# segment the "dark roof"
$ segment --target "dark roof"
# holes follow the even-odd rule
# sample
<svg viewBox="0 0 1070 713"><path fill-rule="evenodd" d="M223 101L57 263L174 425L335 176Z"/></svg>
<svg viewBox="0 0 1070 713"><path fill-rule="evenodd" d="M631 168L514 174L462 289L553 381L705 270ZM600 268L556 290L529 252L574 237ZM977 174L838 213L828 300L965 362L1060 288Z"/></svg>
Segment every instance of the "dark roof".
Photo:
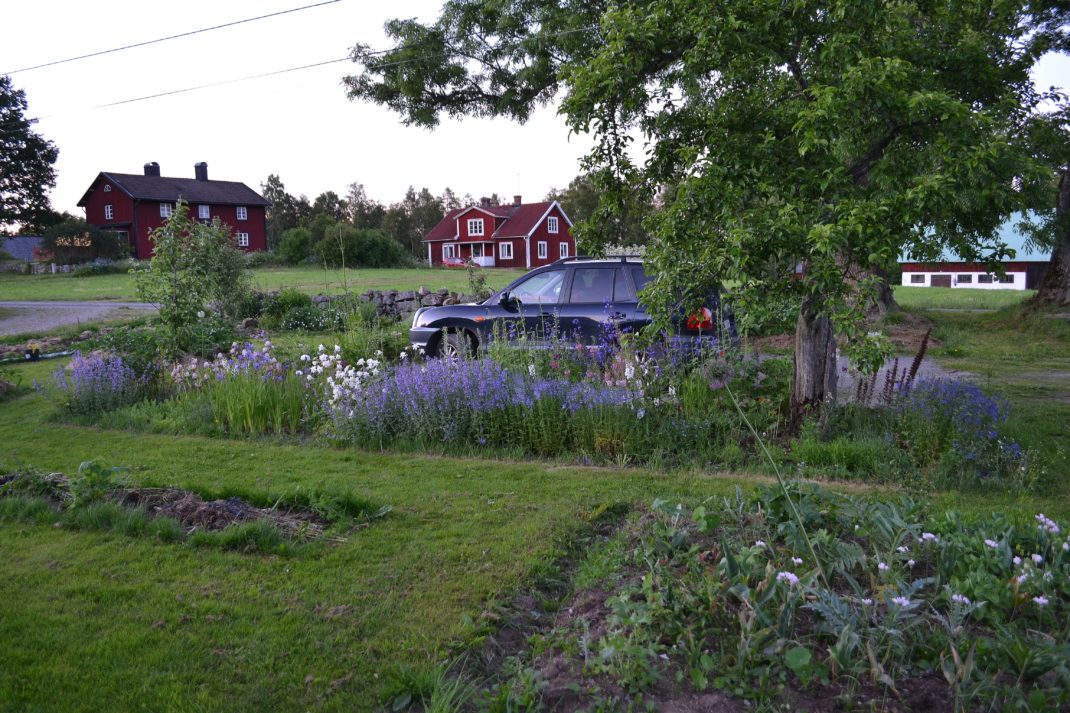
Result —
<svg viewBox="0 0 1070 713"><path fill-rule="evenodd" d="M189 203L258 206L270 206L271 203L243 183L230 181L210 180L203 181L192 178L183 178L102 172L79 202L79 206L85 205L101 178L109 180L134 199L167 202L182 199Z"/></svg>
<svg viewBox="0 0 1070 713"><path fill-rule="evenodd" d="M9 254L15 259L26 262L31 262L34 258L34 249L41 245L43 238L35 236L17 236L8 238L0 238L0 249Z"/></svg>
<svg viewBox="0 0 1070 713"><path fill-rule="evenodd" d="M516 205L470 206L449 211L443 219L425 236L424 241L449 240L457 234L455 222L458 217L473 209L478 209L499 217L507 218L494 231L492 238L503 238L526 237L552 206L552 201ZM563 209L558 207L567 224L572 225Z"/></svg>

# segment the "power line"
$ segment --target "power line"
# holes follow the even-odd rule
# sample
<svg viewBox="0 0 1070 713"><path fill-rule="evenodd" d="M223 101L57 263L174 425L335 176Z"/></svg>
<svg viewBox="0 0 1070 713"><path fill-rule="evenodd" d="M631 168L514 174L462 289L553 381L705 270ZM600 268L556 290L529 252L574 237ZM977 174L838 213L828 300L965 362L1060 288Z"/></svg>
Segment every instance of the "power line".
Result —
<svg viewBox="0 0 1070 713"><path fill-rule="evenodd" d="M105 50L19 69L10 72L0 73L9 75L94 57L158 43L243 24L263 19L279 16L338 2L342 0L324 0L324 1L309 5L222 24L160 38Z"/></svg>
<svg viewBox="0 0 1070 713"><path fill-rule="evenodd" d="M311 68L333 64L351 60L348 56L346 57L259 74L211 83L149 95L109 103L91 107L91 109L99 109L126 104L208 88L241 82L268 77Z"/></svg>

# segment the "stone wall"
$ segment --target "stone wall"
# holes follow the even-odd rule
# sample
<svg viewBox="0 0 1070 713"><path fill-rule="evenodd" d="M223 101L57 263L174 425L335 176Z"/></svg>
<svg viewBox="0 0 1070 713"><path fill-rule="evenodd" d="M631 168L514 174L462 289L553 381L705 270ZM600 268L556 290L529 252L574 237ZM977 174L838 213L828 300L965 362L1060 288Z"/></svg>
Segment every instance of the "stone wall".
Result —
<svg viewBox="0 0 1070 713"><path fill-rule="evenodd" d="M400 291L394 290L374 291L370 290L355 296L359 300L364 303L370 302L376 304L380 315L391 316L402 318L410 316L420 307L430 307L468 303L476 300L473 296L450 291L444 288L434 291L421 286L418 290ZM320 295L313 296L313 303L325 307L333 301L339 300L338 296Z"/></svg>

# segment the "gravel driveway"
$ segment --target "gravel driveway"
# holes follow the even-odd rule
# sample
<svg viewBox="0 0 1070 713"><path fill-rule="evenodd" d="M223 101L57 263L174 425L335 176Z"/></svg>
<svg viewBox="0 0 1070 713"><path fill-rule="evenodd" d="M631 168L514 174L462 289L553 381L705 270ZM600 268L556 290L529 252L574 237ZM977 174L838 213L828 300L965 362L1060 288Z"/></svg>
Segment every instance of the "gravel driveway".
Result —
<svg viewBox="0 0 1070 713"><path fill-rule="evenodd" d="M0 301L0 335L31 334L39 334L64 326L86 324L103 320L137 316L157 311L156 305L136 302L92 301Z"/></svg>

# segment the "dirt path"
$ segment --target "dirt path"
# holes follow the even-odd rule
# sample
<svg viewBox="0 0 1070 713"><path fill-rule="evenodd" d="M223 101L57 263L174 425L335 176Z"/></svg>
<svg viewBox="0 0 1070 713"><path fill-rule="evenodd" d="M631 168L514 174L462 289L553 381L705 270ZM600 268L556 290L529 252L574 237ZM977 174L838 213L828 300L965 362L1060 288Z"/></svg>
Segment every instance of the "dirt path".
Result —
<svg viewBox="0 0 1070 713"><path fill-rule="evenodd" d="M0 301L0 335L33 334L41 334L64 326L85 324L110 319L130 318L154 312L158 308L151 304L135 302L53 301Z"/></svg>

